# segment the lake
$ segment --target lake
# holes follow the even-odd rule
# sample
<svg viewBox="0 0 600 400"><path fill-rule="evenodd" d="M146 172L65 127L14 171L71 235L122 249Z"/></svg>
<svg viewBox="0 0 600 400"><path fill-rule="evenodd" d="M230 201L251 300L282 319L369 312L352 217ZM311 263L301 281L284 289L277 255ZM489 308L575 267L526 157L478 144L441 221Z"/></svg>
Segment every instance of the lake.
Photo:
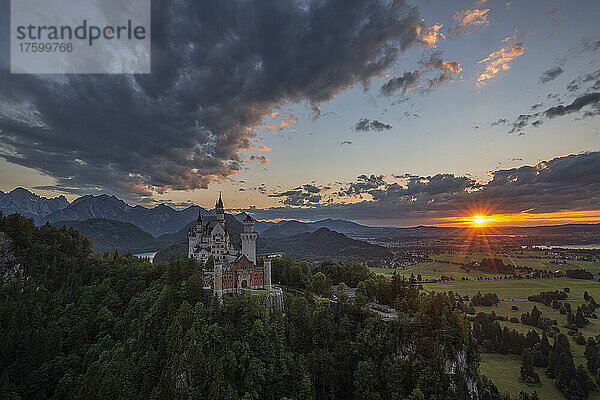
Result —
<svg viewBox="0 0 600 400"><path fill-rule="evenodd" d="M559 249L557 248L568 249L580 249L593 250L600 249L600 244L592 244L578 245L574 245L570 244L572 245L555 245L547 246L543 245L537 246L533 246L531 247L544 250Z"/></svg>
<svg viewBox="0 0 600 400"><path fill-rule="evenodd" d="M146 252L148 253L144 253L134 254L135 257L144 258L148 258L152 263L157 252Z"/></svg>

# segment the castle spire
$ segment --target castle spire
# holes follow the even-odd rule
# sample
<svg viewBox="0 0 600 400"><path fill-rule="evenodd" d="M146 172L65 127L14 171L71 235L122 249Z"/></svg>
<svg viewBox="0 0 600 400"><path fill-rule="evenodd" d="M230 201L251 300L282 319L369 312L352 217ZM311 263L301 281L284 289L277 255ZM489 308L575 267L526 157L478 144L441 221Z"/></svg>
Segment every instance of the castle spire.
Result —
<svg viewBox="0 0 600 400"><path fill-rule="evenodd" d="M221 193L220 191L219 196L219 197L215 205L215 212L217 217L217 221L225 228L224 207Z"/></svg>
<svg viewBox="0 0 600 400"><path fill-rule="evenodd" d="M202 208L199 208L198 216L197 219L197 223L201 224L202 222Z"/></svg>

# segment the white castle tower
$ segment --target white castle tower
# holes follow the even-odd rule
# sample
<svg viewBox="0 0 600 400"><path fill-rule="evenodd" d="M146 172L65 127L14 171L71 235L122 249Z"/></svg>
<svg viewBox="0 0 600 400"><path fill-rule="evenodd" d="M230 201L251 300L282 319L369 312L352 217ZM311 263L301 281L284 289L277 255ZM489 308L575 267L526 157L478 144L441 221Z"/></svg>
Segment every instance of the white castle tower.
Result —
<svg viewBox="0 0 600 400"><path fill-rule="evenodd" d="M240 234L242 243L242 254L245 255L254 265L256 262L256 246L257 234L254 230L254 222L253 218L248 215L243 222L244 228L244 232Z"/></svg>

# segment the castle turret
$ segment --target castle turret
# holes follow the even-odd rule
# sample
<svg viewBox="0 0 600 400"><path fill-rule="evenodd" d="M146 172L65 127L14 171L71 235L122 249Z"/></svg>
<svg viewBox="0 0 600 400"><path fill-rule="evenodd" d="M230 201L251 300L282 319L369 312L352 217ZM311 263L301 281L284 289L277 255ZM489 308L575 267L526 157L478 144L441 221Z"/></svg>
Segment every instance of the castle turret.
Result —
<svg viewBox="0 0 600 400"><path fill-rule="evenodd" d="M188 257L194 257L194 253L196 248L201 241L202 218L202 209L199 209L198 217L195 226L189 228L188 235Z"/></svg>
<svg viewBox="0 0 600 400"><path fill-rule="evenodd" d="M265 256L264 261L264 287L270 292L272 291L271 276L271 259Z"/></svg>
<svg viewBox="0 0 600 400"><path fill-rule="evenodd" d="M217 220L223 227L225 223L224 212L224 207L221 193L219 194L219 198L217 201L215 205L215 209L216 217Z"/></svg>
<svg viewBox="0 0 600 400"><path fill-rule="evenodd" d="M243 222L244 228L244 232L240 234L242 243L242 254L246 256L253 264L256 264L256 246L257 234L254 230L254 219L248 215Z"/></svg>

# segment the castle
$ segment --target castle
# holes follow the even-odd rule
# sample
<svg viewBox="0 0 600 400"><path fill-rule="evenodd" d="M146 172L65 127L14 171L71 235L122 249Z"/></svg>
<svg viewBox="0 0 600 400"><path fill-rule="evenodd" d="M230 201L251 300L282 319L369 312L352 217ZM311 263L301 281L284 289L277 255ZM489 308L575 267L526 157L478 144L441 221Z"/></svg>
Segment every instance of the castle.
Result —
<svg viewBox="0 0 600 400"><path fill-rule="evenodd" d="M258 235L254 230L254 219L248 215L243 222L243 231L240 235L241 241L241 248L235 248L234 244L230 242L230 236L226 225L223 201L221 193L215 205L216 219L208 219L204 221L200 210L195 226L190 228L188 235L188 257L194 258L204 263L212 256L214 263L213 271L206 271L206 278L214 294L222 303L223 293L240 293L244 291L249 291L254 294L267 294L271 307L280 309L282 305L283 295L281 288L274 287L271 282L271 261L268 257L264 259L263 267L256 264L256 242Z"/></svg>

